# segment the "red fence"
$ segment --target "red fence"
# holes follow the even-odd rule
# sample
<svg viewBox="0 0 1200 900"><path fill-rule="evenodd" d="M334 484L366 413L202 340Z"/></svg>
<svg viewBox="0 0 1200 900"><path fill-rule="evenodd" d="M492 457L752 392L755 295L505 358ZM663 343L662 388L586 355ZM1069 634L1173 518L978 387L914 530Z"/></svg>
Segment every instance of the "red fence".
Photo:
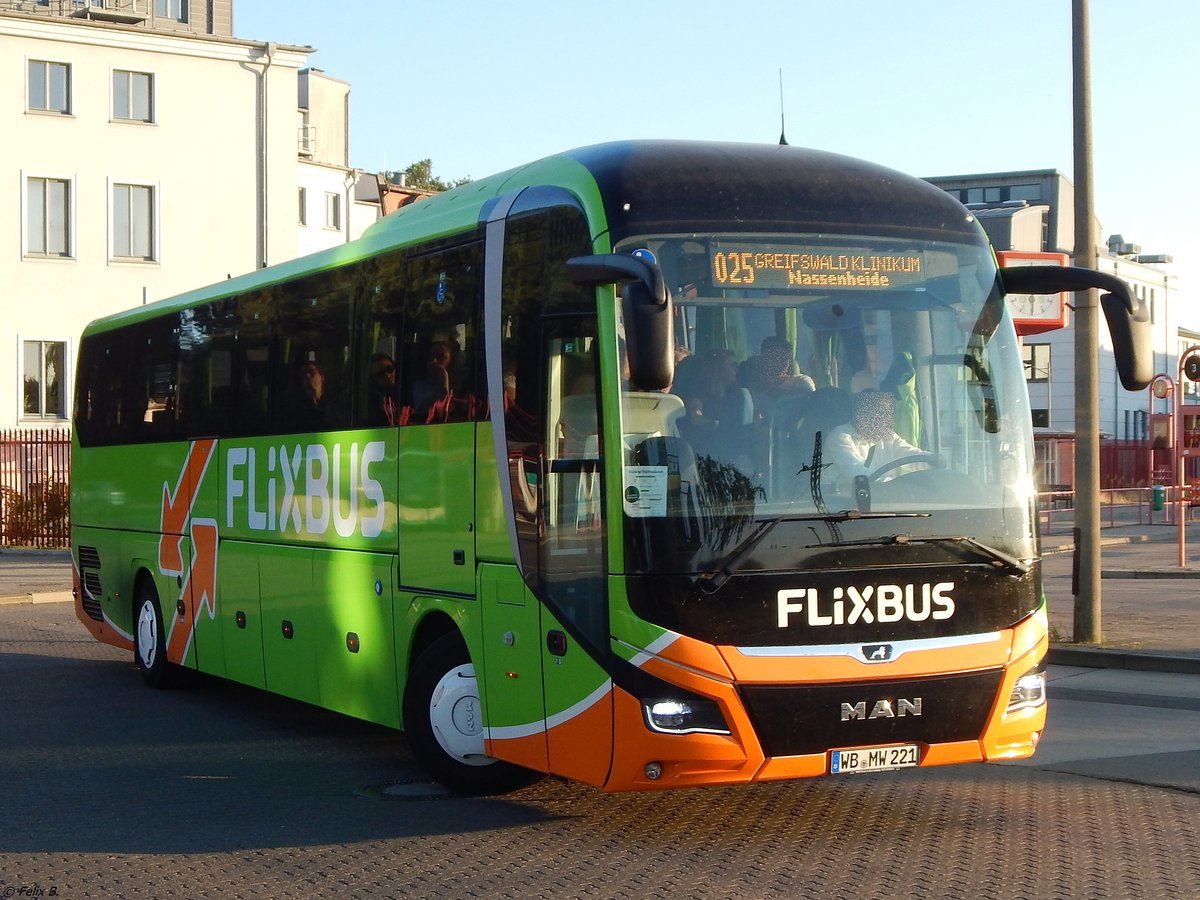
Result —
<svg viewBox="0 0 1200 900"><path fill-rule="evenodd" d="M69 500L70 432L56 429L0 431L0 546L15 546L49 548L65 548L69 546Z"/></svg>
<svg viewBox="0 0 1200 900"><path fill-rule="evenodd" d="M1099 443L1100 490L1149 487L1154 484L1177 484L1171 451L1154 449L1148 441L1102 438ZM1043 435L1038 433L1035 437L1038 481L1041 490L1072 490L1074 485L1073 469L1074 465L1075 439L1072 435L1062 434Z"/></svg>

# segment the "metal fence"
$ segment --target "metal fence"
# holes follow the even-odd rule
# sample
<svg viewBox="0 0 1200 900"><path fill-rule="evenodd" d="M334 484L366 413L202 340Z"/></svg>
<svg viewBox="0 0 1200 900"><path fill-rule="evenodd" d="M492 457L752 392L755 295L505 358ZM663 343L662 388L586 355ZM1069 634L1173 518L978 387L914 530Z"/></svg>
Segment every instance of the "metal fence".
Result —
<svg viewBox="0 0 1200 900"><path fill-rule="evenodd" d="M0 431L0 545L45 548L65 548L69 546L69 504L70 432L61 429Z"/></svg>

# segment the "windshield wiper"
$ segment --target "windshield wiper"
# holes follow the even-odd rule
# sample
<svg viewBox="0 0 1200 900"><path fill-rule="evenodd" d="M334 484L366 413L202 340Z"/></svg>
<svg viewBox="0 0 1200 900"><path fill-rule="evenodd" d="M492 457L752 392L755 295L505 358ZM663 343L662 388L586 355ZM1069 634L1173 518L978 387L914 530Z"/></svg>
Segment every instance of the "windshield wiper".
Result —
<svg viewBox="0 0 1200 900"><path fill-rule="evenodd" d="M784 514L761 521L754 530L725 557L716 571L702 575L699 580L700 589L706 593L716 593L756 547L775 527L784 522L817 521L832 524L853 520L886 519L905 517L928 517L930 513L864 512L857 510L844 510L836 513L796 514ZM839 547L844 542L838 541Z"/></svg>
<svg viewBox="0 0 1200 900"><path fill-rule="evenodd" d="M997 569L1005 570L1014 577L1025 575L1030 571L1030 565L1019 559L1003 551L965 535L937 536L915 536L902 533L879 538L847 542L847 544L868 545L938 544L958 544L969 548L985 558Z"/></svg>

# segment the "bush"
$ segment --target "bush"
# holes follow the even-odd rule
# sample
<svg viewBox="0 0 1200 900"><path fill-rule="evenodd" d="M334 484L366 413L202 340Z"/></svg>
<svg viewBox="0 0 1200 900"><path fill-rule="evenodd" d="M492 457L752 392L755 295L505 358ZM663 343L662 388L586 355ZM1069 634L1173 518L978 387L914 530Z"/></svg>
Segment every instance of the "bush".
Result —
<svg viewBox="0 0 1200 900"><path fill-rule="evenodd" d="M64 482L52 482L44 485L37 485L24 494L10 487L0 487L0 544L12 546L65 547L69 545L69 486Z"/></svg>

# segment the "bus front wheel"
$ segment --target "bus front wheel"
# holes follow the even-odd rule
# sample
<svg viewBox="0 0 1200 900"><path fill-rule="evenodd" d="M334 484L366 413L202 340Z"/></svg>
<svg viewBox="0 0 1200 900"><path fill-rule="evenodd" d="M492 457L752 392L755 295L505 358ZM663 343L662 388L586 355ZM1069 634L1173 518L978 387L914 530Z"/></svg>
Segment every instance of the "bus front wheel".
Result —
<svg viewBox="0 0 1200 900"><path fill-rule="evenodd" d="M166 639L160 603L153 582L146 578L138 588L135 603L134 657L143 679L150 687L159 688L168 686L172 668L166 657Z"/></svg>
<svg viewBox="0 0 1200 900"><path fill-rule="evenodd" d="M436 640L418 656L411 669L404 695L404 724L410 747L418 763L439 783L457 793L475 795L506 793L536 782L542 774L485 756L481 706L477 679L466 648L458 634L447 634Z"/></svg>

